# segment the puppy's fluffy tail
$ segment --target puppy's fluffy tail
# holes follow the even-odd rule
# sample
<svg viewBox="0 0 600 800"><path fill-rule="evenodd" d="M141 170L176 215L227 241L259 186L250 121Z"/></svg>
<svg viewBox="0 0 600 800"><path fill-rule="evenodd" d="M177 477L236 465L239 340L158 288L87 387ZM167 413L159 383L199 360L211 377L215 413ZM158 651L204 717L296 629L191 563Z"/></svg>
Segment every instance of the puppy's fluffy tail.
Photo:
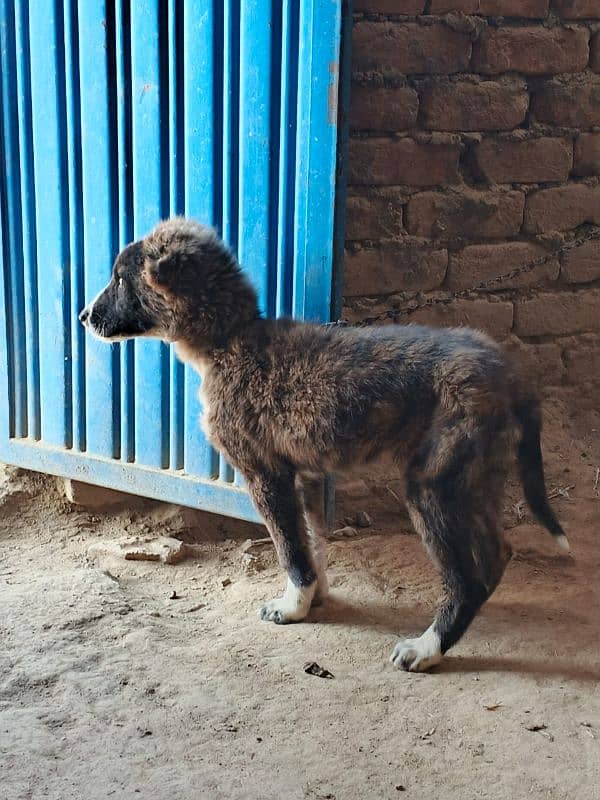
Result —
<svg viewBox="0 0 600 800"><path fill-rule="evenodd" d="M546 490L540 440L541 428L541 413L538 400L530 395L519 398L513 409L521 430L521 434L517 451L518 461L521 480L527 502L536 519L552 534L558 547L566 552L570 552L570 545L563 529L549 503Z"/></svg>

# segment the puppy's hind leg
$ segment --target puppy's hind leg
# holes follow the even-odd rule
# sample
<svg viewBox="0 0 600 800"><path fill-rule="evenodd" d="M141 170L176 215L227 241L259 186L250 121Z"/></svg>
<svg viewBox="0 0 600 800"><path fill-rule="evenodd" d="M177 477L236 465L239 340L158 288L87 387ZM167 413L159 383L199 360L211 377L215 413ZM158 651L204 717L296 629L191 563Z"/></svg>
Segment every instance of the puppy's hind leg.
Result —
<svg viewBox="0 0 600 800"><path fill-rule="evenodd" d="M329 592L329 585L326 572L327 566L327 555L325 509L324 478L302 474L297 479L298 490L303 504L307 528L308 541L314 566L317 576L317 587L312 605L321 605L326 599Z"/></svg>
<svg viewBox="0 0 600 800"><path fill-rule="evenodd" d="M479 464L453 475L445 474L442 479L424 484L418 481L408 481L408 507L411 518L427 549L441 571L445 595L432 624L421 637L399 641L390 657L395 666L411 671L424 671L438 663L444 653L460 639L483 604L495 589L510 558L510 548L505 542L500 523L501 500L504 476L501 464L491 461L473 481Z"/></svg>
<svg viewBox="0 0 600 800"><path fill-rule="evenodd" d="M248 489L255 505L263 517L274 543L280 564L288 574L287 586L283 595L263 605L258 612L261 619L281 624L303 620L308 615L317 587L317 575L309 545L302 504L296 492L294 471L284 465L276 472L264 467L246 474Z"/></svg>

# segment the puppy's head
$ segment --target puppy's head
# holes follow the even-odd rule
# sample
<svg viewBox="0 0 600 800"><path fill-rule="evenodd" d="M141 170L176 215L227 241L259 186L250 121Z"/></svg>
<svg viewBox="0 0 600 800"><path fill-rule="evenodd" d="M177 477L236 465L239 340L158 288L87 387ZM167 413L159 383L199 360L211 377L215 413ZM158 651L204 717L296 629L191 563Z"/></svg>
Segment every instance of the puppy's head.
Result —
<svg viewBox="0 0 600 800"><path fill-rule="evenodd" d="M147 237L127 246L117 257L109 284L79 315L80 321L95 335L106 340L115 341L142 336L154 337L173 342L186 338L215 337L224 333L241 318L256 316L256 298L253 290L242 276L234 256L213 230L186 219L177 217L160 223Z"/></svg>

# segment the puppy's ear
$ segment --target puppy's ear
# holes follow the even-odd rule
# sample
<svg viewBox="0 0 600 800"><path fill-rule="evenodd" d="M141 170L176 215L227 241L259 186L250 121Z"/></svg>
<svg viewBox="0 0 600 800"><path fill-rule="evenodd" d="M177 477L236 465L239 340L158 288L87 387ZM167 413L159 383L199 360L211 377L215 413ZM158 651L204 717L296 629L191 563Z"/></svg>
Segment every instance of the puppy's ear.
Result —
<svg viewBox="0 0 600 800"><path fill-rule="evenodd" d="M175 253L169 253L156 259L147 259L144 271L144 275L149 285L157 292L166 296L175 294L181 277L181 269L180 256Z"/></svg>

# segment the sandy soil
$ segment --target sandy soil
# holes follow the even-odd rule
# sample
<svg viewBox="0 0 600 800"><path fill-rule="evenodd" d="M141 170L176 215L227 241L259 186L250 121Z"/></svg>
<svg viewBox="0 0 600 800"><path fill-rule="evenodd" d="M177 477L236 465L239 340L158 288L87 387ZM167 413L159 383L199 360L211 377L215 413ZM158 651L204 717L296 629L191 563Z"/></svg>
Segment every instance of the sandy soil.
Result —
<svg viewBox="0 0 600 800"><path fill-rule="evenodd" d="M370 798L535 798L593 800L600 798L600 480L599 413L568 414L568 397L547 406L546 452L549 484L573 545L574 559L557 554L549 537L520 514L518 489L512 488L505 519L516 552L501 586L463 640L433 674L415 675L395 671L387 659L398 636L418 633L429 622L439 589L436 574L391 497L358 504L373 515L373 527L349 539L329 541L332 600L302 624L278 627L258 621L254 609L284 585L269 544L254 547L255 560L244 558L242 542L264 531L225 520L158 504L95 516L64 503L53 482L6 468L0 475L0 796L5 800L128 798L344 800ZM177 565L88 557L94 543L157 533L176 535L189 543L189 558ZM313 660L335 675L329 680L304 673L304 663ZM340 518L359 509L340 508Z"/></svg>

